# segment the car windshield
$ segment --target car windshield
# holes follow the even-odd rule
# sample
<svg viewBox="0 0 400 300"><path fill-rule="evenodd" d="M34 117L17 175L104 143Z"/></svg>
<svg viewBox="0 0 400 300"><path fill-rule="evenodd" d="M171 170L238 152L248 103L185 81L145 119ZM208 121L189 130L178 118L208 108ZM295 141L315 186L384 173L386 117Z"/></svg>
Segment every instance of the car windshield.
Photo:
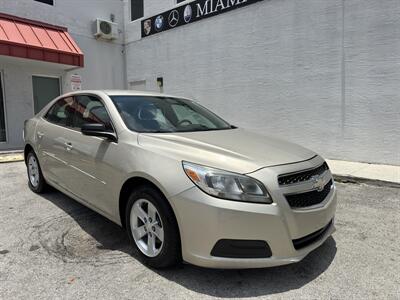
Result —
<svg viewBox="0 0 400 300"><path fill-rule="evenodd" d="M164 97L142 96L124 96L110 96L118 110L127 127L131 130L139 132L186 132L229 129L235 128L217 116L213 113L194 102L185 99Z"/></svg>

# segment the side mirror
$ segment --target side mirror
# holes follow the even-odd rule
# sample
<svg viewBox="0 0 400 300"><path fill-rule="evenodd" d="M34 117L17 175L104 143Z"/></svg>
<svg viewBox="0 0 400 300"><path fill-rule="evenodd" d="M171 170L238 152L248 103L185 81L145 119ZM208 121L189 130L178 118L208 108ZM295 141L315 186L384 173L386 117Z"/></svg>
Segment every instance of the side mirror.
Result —
<svg viewBox="0 0 400 300"><path fill-rule="evenodd" d="M107 130L105 125L104 124L96 123L89 123L87 124L83 124L81 130L82 134L90 136L104 137L114 142L117 142L117 138L116 134L112 131Z"/></svg>

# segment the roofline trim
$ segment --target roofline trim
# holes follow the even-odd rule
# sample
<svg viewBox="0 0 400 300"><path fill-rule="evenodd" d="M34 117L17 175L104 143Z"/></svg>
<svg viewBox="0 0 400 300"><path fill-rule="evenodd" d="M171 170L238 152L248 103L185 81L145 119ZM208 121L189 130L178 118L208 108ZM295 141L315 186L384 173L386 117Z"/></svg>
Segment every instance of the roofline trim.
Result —
<svg viewBox="0 0 400 300"><path fill-rule="evenodd" d="M29 19L3 13L0 13L0 18L6 19L8 20L15 21L31 25L41 26L45 27L49 29L55 29L53 30L68 32L68 28L61 26L51 24L39 21Z"/></svg>

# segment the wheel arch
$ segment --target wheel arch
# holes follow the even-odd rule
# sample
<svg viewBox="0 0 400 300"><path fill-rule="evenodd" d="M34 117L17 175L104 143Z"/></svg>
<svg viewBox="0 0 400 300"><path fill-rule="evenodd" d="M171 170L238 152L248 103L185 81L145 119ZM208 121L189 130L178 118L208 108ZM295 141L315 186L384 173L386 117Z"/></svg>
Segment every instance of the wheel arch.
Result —
<svg viewBox="0 0 400 300"><path fill-rule="evenodd" d="M26 144L24 148L24 159L25 163L27 163L27 159L28 153L32 151L35 152L35 151L32 145L28 144Z"/></svg>
<svg viewBox="0 0 400 300"><path fill-rule="evenodd" d="M180 232L178 219L174 209L170 202L167 198L166 194L159 185L150 179L139 175L136 175L126 179L121 188L119 196L119 215L121 224L123 228L126 228L125 219L125 211L127 202L132 191L136 188L143 186L149 186L153 188L158 191L162 195L163 195L165 199L167 204L170 208L174 215L176 223L178 227L179 232Z"/></svg>

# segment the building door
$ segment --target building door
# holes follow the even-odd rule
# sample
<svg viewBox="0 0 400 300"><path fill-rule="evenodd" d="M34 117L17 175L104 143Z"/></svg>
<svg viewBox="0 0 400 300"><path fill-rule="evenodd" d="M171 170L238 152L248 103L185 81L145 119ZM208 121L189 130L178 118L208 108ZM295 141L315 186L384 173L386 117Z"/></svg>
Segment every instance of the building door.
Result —
<svg viewBox="0 0 400 300"><path fill-rule="evenodd" d="M34 113L37 113L46 105L52 100L60 95L60 78L55 77L32 76L33 85L34 107Z"/></svg>
<svg viewBox="0 0 400 300"><path fill-rule="evenodd" d="M5 114L5 104L3 91L2 78L2 74L0 71L0 142L5 142L6 140Z"/></svg>

